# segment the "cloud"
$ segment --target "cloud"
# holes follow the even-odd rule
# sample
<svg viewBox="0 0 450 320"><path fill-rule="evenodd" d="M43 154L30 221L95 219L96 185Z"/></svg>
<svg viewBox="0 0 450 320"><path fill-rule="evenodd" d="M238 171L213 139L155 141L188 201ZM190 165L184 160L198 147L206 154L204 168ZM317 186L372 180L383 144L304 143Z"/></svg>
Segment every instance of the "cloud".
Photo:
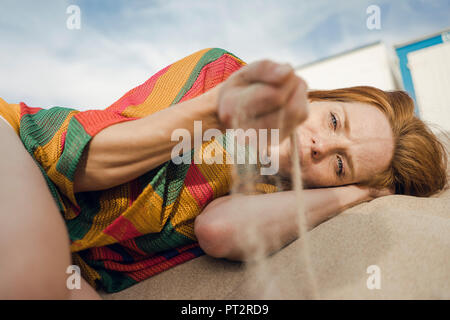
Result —
<svg viewBox="0 0 450 320"><path fill-rule="evenodd" d="M370 33L365 26L365 9L373 1L304 1L292 0L278 1L258 0L240 1L236 0L222 1L101 1L17 1L1 0L0 11L0 96L10 102L24 101L32 106L47 106L58 105L75 107L81 110L91 108L105 108L130 89L143 82L152 74L169 64L197 50L208 47L219 47L229 50L246 61L268 58L297 65L311 61L379 39L386 39L392 42L442 27L448 3L442 1L428 7L424 2L416 0L396 2L379 1L382 11L382 31ZM80 5L82 16L82 30L67 30L66 25L68 4Z"/></svg>

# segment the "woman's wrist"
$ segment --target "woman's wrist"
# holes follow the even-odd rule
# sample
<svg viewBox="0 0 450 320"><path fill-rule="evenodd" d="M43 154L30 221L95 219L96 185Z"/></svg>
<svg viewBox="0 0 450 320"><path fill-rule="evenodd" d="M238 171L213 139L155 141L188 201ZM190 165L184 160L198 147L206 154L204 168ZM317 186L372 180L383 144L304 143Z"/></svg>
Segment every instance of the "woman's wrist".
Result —
<svg viewBox="0 0 450 320"><path fill-rule="evenodd" d="M99 132L92 140L84 153L85 157L84 163L78 167L75 176L75 187L77 192L107 189L131 180L146 172L171 159L173 148L178 142L171 139L174 130L184 129L189 131L191 139L195 139L194 121L201 121L202 133L209 129L218 129L222 131L218 116L217 105L219 85L203 94L142 118L113 125ZM195 144L190 140L191 146Z"/></svg>
<svg viewBox="0 0 450 320"><path fill-rule="evenodd" d="M360 203L372 200L370 193L368 188L363 187L356 185L346 185L348 186L339 187L337 188L342 188L342 194L340 198L342 210L343 211Z"/></svg>
<svg viewBox="0 0 450 320"><path fill-rule="evenodd" d="M201 119L203 119L207 122L203 129L208 129L213 128L221 130L224 133L226 128L225 128L219 119L218 112L218 102L220 89L223 83L219 83L219 84L209 90L199 97L203 100L199 105L201 109L199 110L201 114Z"/></svg>

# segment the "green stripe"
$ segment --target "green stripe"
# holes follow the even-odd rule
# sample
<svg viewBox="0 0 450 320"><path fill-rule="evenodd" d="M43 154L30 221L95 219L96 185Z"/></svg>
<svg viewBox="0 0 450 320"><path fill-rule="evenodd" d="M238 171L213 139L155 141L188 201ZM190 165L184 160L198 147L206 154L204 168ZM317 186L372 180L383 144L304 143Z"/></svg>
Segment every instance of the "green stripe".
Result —
<svg viewBox="0 0 450 320"><path fill-rule="evenodd" d="M177 232L168 219L166 224L162 230L158 233L154 233L143 235L139 237L135 238L135 242L139 249L149 254L155 253L171 249L190 244L196 242L191 239Z"/></svg>
<svg viewBox="0 0 450 320"><path fill-rule="evenodd" d="M103 270L97 270L101 277L101 286L105 292L109 293L113 293L121 291L137 283L138 282L127 276L124 272L120 272L108 270L109 271Z"/></svg>
<svg viewBox="0 0 450 320"><path fill-rule="evenodd" d="M163 207L172 204L178 197L182 189L187 172L191 164L183 164L177 165L170 160L164 164L164 166L151 178L150 184L155 191L163 200Z"/></svg>
<svg viewBox="0 0 450 320"><path fill-rule="evenodd" d="M30 153L34 153L37 147L46 145L56 134L67 117L69 113L73 111L73 109L58 107L52 107L54 108L41 110L35 114L27 114L23 115L20 121L20 136L25 146Z"/></svg>
<svg viewBox="0 0 450 320"><path fill-rule="evenodd" d="M180 101L185 94L189 91L197 79L200 73L204 66L216 60L222 56L227 53L230 54L227 51L219 48L212 48L204 54L194 68L185 84L179 92L174 100L171 105L176 104Z"/></svg>
<svg viewBox="0 0 450 320"><path fill-rule="evenodd" d="M110 293L121 291L137 283L136 281L126 275L125 272L121 272L109 270L106 269L102 261L94 260L88 260L83 255L82 259L100 275L101 279L96 281L105 292Z"/></svg>
<svg viewBox="0 0 450 320"><path fill-rule="evenodd" d="M33 158L33 159L41 171L49 188L50 192L54 199L59 209L60 213L64 213L65 212L63 202L60 195L58 190L55 184L51 181L46 172L40 164Z"/></svg>
<svg viewBox="0 0 450 320"><path fill-rule="evenodd" d="M186 175L191 164L184 164L176 165L170 160L153 178L150 183L155 191L163 200L163 207L172 204L178 197L182 189ZM207 51L200 59L194 68L186 82L178 93L171 105L178 103L186 93L190 90L197 79L202 69L208 64L216 60L225 54L231 54L225 50L218 48L214 48ZM191 152L191 160L194 153L194 149Z"/></svg>
<svg viewBox="0 0 450 320"><path fill-rule="evenodd" d="M92 137L86 133L83 127L75 117L71 118L66 134L64 150L56 166L57 171L64 175L71 181L73 181L75 171L80 160L83 152L86 146Z"/></svg>
<svg viewBox="0 0 450 320"><path fill-rule="evenodd" d="M152 179L151 178L150 184L157 194L162 198L164 197L164 188L166 184L167 178L167 174L168 170L167 169L169 165L169 162L166 162L162 168L156 173Z"/></svg>
<svg viewBox="0 0 450 320"><path fill-rule="evenodd" d="M163 170L163 167L167 166L167 162L166 162L153 169L138 177L138 184L140 188L139 190L139 194L142 193L145 188L154 181L154 180L157 174Z"/></svg>
<svg viewBox="0 0 450 320"><path fill-rule="evenodd" d="M20 120L20 130L19 134L22 142L27 151L32 157L34 161L40 170L46 182L50 192L56 203L61 213L64 213L64 207L62 199L56 186L50 179L42 165L34 156L35 150L40 146L46 145L54 136L60 128L67 116L73 109L54 107L55 108L41 110L35 114L24 114Z"/></svg>
<svg viewBox="0 0 450 320"><path fill-rule="evenodd" d="M81 213L76 217L70 220L66 219L65 221L69 234L70 240L73 242L84 238L91 228L95 217L99 212L101 208L100 203L100 199L104 191L92 191L88 192L76 193L76 200L80 207Z"/></svg>
<svg viewBox="0 0 450 320"><path fill-rule="evenodd" d="M182 189L186 175L191 164L181 164L177 165L170 161L168 167L167 182L165 187L164 185L164 190L165 196L163 206L167 206L173 203L178 197Z"/></svg>

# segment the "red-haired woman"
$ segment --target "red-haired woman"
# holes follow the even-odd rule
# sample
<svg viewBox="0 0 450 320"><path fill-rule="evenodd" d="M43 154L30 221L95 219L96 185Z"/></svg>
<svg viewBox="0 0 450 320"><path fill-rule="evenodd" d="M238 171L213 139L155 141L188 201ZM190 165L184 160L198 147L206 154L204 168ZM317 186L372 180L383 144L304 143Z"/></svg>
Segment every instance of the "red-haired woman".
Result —
<svg viewBox="0 0 450 320"><path fill-rule="evenodd" d="M74 178L74 192L88 192L108 189L134 179L170 160L172 150L176 143L170 139L174 129L185 128L193 134L193 120L201 120L203 131L214 127L220 130L231 129L237 106L251 116L253 128L280 129L279 177L285 181L286 191L266 194L258 194L235 197L223 196L209 202L195 220L195 235L202 249L211 256L233 259L251 258L251 253L239 239L249 220L263 237L259 240L266 253L275 251L298 236L298 221L295 193L289 189L292 147L288 138L291 133L297 134L299 157L301 163L306 214L310 229L348 207L384 195L395 193L427 197L447 185L445 148L422 121L413 115L413 101L403 92L386 92L370 87L357 87L337 90L308 92L306 84L289 65L281 65L267 60L253 63L241 68L224 81L203 94L135 121L129 121L109 126L94 136L84 153L83 161L77 168ZM0 146L2 153L0 160L0 209L2 225L0 229L0 253L2 260L0 270L0 298L98 298L97 293L86 284L81 291L67 289L65 272L71 261L67 231L62 217L35 162L24 148L18 134L18 119L4 111L0 123ZM16 107L0 100L0 111ZM239 208L239 214L235 213L233 208Z"/></svg>

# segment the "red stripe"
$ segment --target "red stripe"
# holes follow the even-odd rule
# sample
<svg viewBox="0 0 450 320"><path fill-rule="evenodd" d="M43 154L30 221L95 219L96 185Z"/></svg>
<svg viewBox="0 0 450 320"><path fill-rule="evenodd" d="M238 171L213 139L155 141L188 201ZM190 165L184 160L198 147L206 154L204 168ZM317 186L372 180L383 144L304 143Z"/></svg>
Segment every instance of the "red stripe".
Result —
<svg viewBox="0 0 450 320"><path fill-rule="evenodd" d="M122 122L126 121L135 120L139 118L128 118L116 113L110 111L104 110L88 110L77 113L74 117L80 122L86 132L91 136L93 136L103 129L111 125Z"/></svg>
<svg viewBox="0 0 450 320"><path fill-rule="evenodd" d="M162 253L150 254L146 253L145 259L140 261L133 262L125 264L119 259L109 259L104 262L105 269L115 271L128 272L133 273L143 271L152 273L155 270L159 270L163 267L163 271L175 265L197 257L194 253L187 251L192 248L197 247L199 243L194 243L177 248L179 254L167 260ZM88 259L94 258L94 260L98 260L107 254L106 252L93 252L88 255Z"/></svg>
<svg viewBox="0 0 450 320"><path fill-rule="evenodd" d="M61 153L63 152L65 144L65 140L67 132L68 131L64 131L61 136L61 146L60 144Z"/></svg>
<svg viewBox="0 0 450 320"><path fill-rule="evenodd" d="M142 235L135 227L131 221L122 216L120 216L110 225L102 232L111 236L120 241L131 239Z"/></svg>
<svg viewBox="0 0 450 320"><path fill-rule="evenodd" d="M188 100L197 96L205 92L214 87L228 78L232 73L236 71L242 67L242 65L232 57L227 54L225 54L218 59L204 66L196 80L189 91L184 95L180 102Z"/></svg>
<svg viewBox="0 0 450 320"><path fill-rule="evenodd" d="M191 163L186 176L185 181L185 185L191 194L196 200L200 208L203 208L208 203L212 200L214 195L213 190L209 183L205 178L198 168L194 163Z"/></svg>
<svg viewBox="0 0 450 320"><path fill-rule="evenodd" d="M30 107L25 104L25 103L22 102L20 103L21 111L20 117L22 118L25 114L29 114L31 115L35 114L41 110L43 110L43 108L35 107Z"/></svg>
<svg viewBox="0 0 450 320"><path fill-rule="evenodd" d="M152 91L159 77L163 75L170 67L169 65L154 75L149 79L138 87L134 88L129 91L117 101L105 110L121 114L127 107L132 106L139 105L145 101Z"/></svg>
<svg viewBox="0 0 450 320"><path fill-rule="evenodd" d="M131 239L127 240L119 242L119 244L129 249L130 254L133 258L134 260L138 261L144 259L142 258L147 258L149 257L148 253L145 252L138 247L135 241L135 239Z"/></svg>
<svg viewBox="0 0 450 320"><path fill-rule="evenodd" d="M159 255L159 256L148 258L144 260L136 262L133 262L129 264L124 264L119 262L108 260L110 261L104 261L104 265L107 270L117 271L122 272L134 272L142 270L149 268L154 268L168 260L163 257L164 256Z"/></svg>
<svg viewBox="0 0 450 320"><path fill-rule="evenodd" d="M97 247L91 248L88 252L87 258L90 260L94 260L101 261L105 260L110 261L123 261L123 257L118 253L105 246L103 247Z"/></svg>
<svg viewBox="0 0 450 320"><path fill-rule="evenodd" d="M192 259L197 257L196 255L190 252L184 252L179 255L160 263L157 265L153 265L152 267L133 272L127 272L126 275L136 281L141 281L160 273L173 267L177 265L188 261Z"/></svg>

